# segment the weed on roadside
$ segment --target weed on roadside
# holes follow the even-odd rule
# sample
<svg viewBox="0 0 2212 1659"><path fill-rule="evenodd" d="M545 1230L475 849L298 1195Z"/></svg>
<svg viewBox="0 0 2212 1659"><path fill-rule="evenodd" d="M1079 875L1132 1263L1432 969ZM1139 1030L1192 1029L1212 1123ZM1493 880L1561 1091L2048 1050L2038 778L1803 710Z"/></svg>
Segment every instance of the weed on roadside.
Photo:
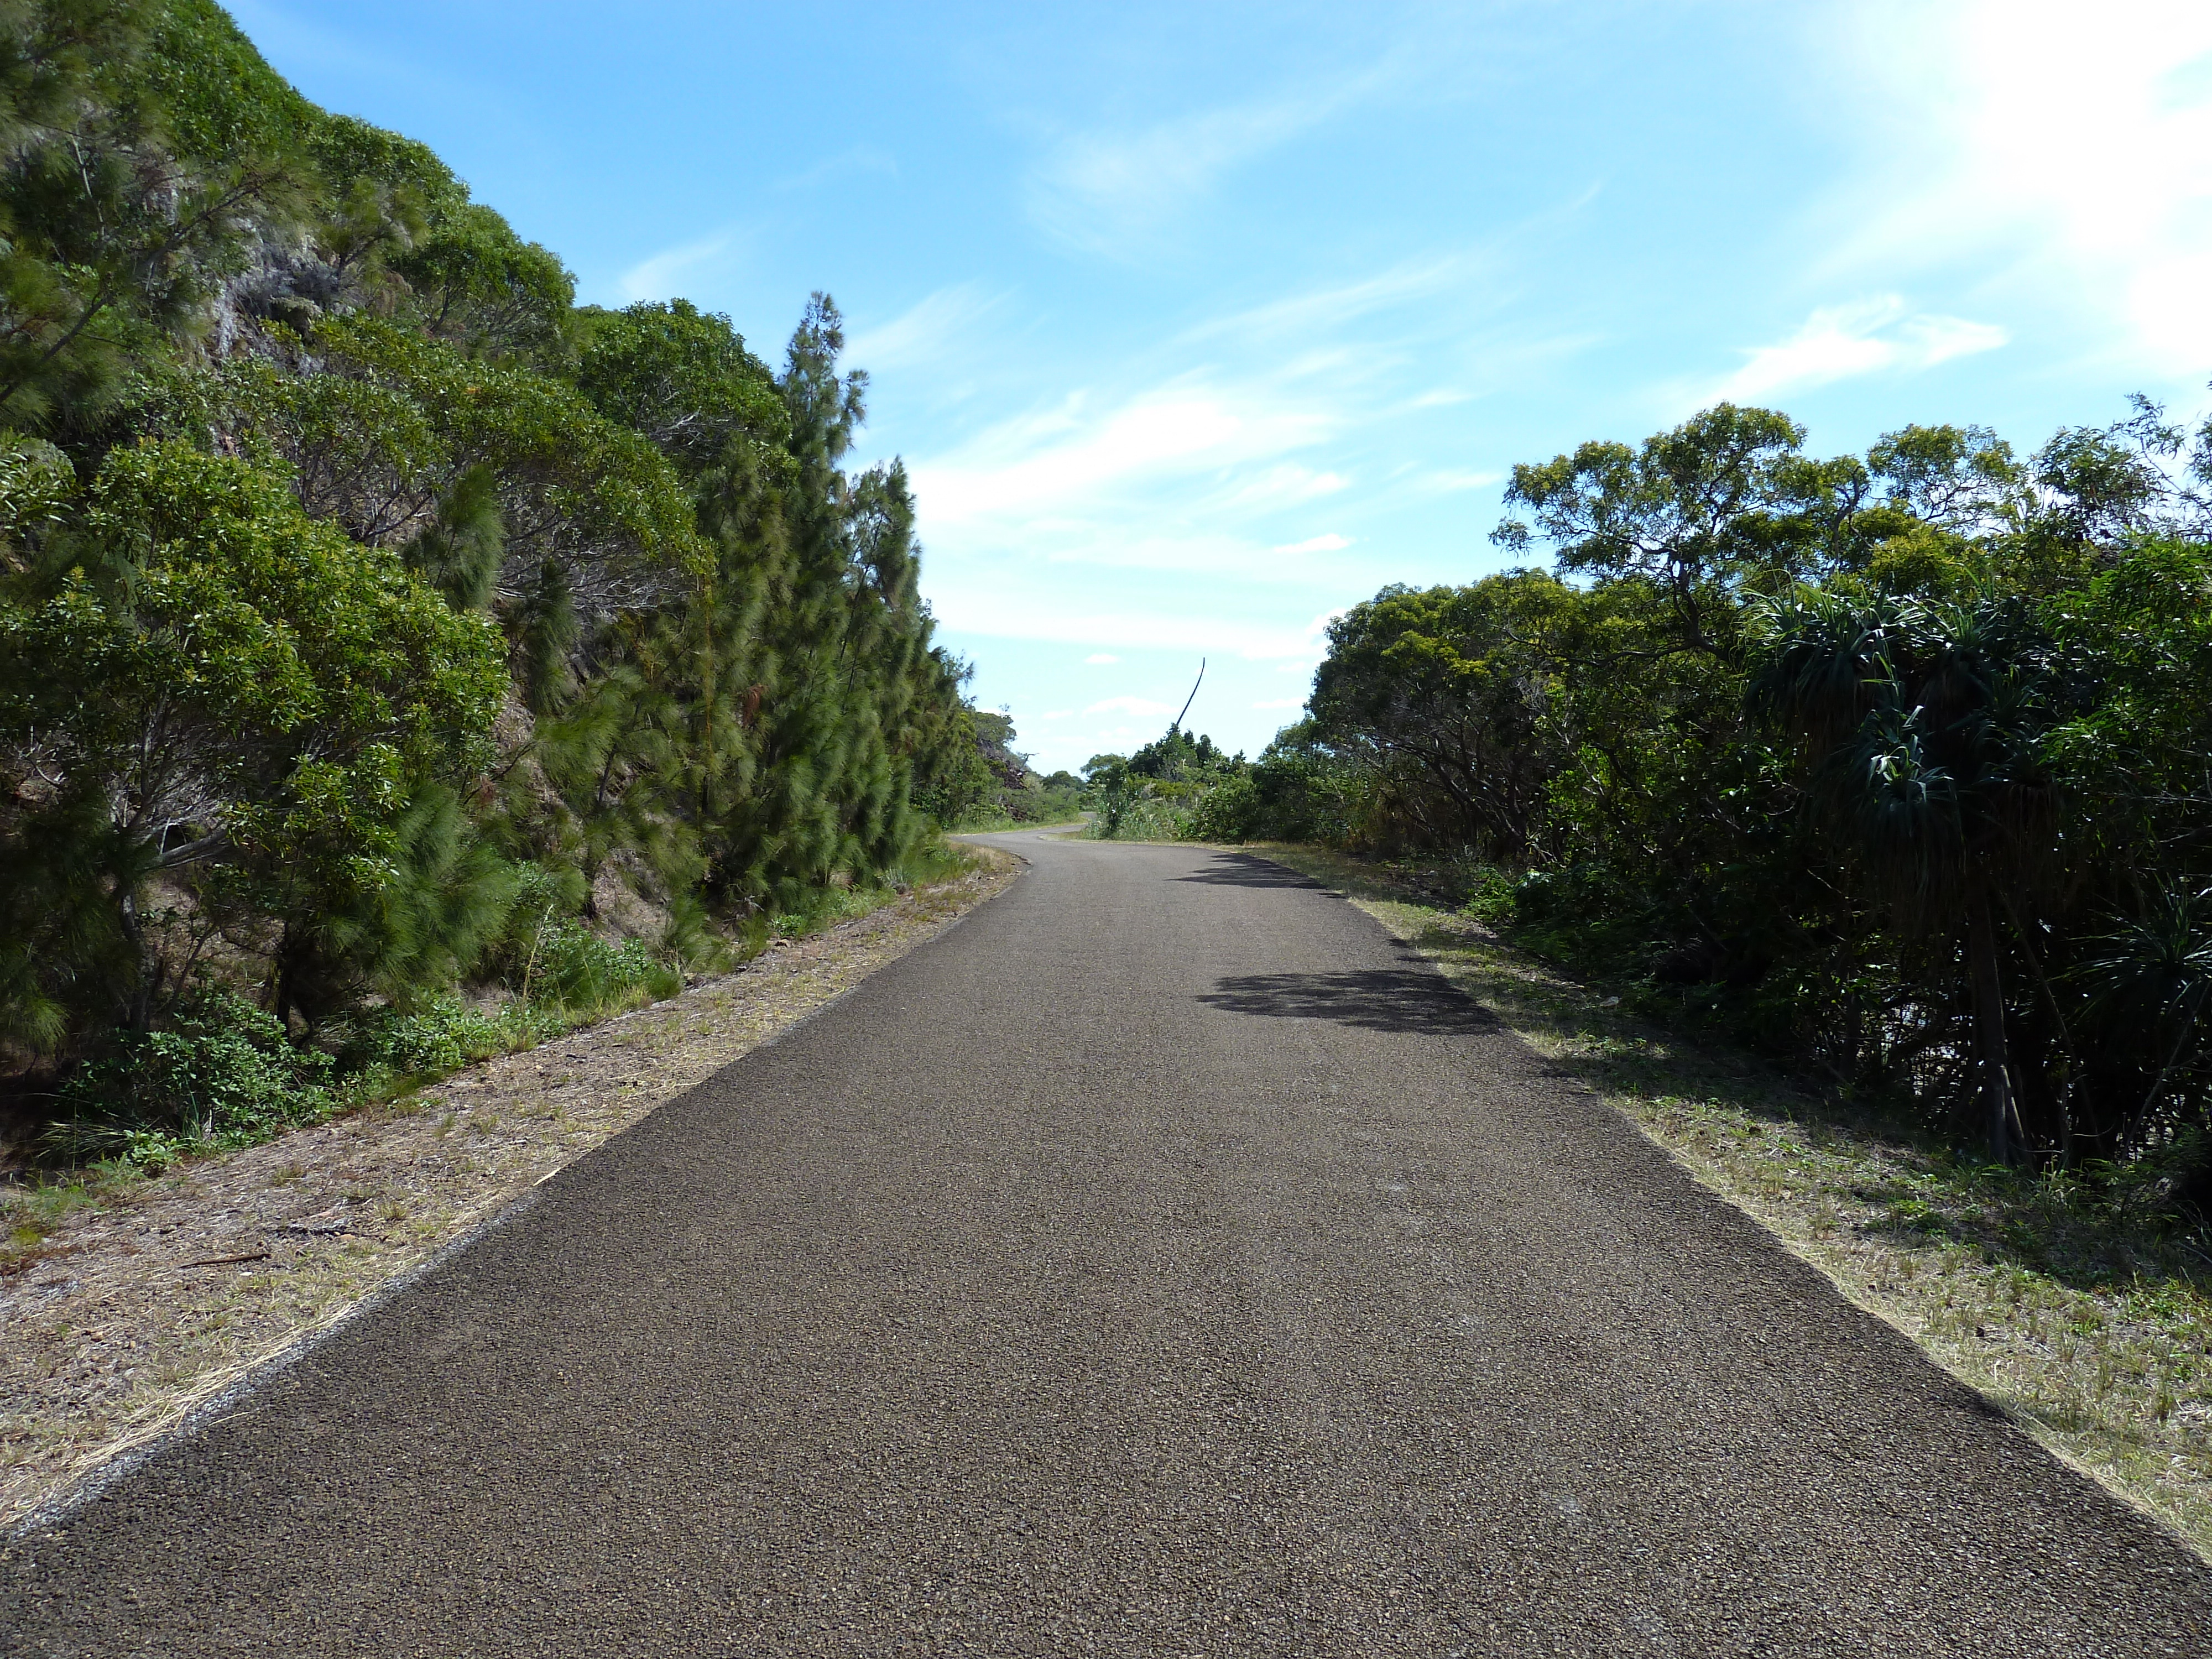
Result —
<svg viewBox="0 0 2212 1659"><path fill-rule="evenodd" d="M38 1178L0 1188L0 1275L40 1255L48 1239L77 1212L106 1206L147 1182L148 1173L126 1162L111 1160L80 1167L62 1176Z"/></svg>

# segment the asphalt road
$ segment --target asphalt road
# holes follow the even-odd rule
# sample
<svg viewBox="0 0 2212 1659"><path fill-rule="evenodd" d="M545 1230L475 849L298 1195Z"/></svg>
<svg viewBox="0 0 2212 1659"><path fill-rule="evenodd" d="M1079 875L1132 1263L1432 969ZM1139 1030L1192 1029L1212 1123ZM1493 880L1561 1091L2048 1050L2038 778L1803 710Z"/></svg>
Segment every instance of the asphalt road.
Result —
<svg viewBox="0 0 2212 1659"><path fill-rule="evenodd" d="M528 1206L54 1528L16 1540L0 1563L0 1651L13 1655L1074 1655L2207 1654L2212 1574L2155 1528L2057 1464L1492 1024L1347 902L1238 854L1009 838L1036 867L969 921L556 1176Z"/></svg>

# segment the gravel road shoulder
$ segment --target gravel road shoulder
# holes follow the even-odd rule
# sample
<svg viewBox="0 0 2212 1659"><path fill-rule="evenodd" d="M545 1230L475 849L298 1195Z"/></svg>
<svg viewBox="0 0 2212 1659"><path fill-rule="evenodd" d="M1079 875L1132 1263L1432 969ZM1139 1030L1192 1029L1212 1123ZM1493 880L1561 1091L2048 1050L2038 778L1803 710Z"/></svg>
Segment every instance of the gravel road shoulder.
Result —
<svg viewBox="0 0 2212 1659"><path fill-rule="evenodd" d="M979 847L979 868L817 935L781 944L743 968L668 1000L530 1049L473 1066L417 1094L243 1151L194 1163L66 1223L0 1285L0 1532L9 1531L127 1450L160 1436L198 1405L334 1322L382 1285L489 1218L535 1183L833 1000L1008 886L1021 866L1011 854Z"/></svg>

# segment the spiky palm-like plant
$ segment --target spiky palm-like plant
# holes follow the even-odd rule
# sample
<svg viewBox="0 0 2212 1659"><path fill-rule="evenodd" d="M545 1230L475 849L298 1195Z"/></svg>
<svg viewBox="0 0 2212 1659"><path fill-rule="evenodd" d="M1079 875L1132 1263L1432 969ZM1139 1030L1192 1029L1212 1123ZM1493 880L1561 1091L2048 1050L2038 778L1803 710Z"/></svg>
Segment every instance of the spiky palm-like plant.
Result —
<svg viewBox="0 0 2212 1659"><path fill-rule="evenodd" d="M2178 1078L2185 1078L2203 1055L2212 1025L2212 890L2161 889L2154 892L2138 915L2124 919L2102 942L2101 953L2083 963L2075 975L2091 993L2093 1006L2109 1017L2135 1022L2148 1035L2147 1048L2157 1067L2121 1139L2122 1148L2130 1154L2140 1153L2154 1139L2158 1109Z"/></svg>
<svg viewBox="0 0 2212 1659"><path fill-rule="evenodd" d="M2007 885L2026 881L2055 802L2035 756L2034 737L2048 722L2048 647L2020 600L1986 592L1959 604L1914 595L1853 596L1807 592L1763 606L1763 647L1747 692L1753 709L1796 736L1808 753L1808 799L1826 829L1848 848L1869 880L1912 926L1963 939L1972 1018L1974 1068L1991 1158L2009 1163L2017 1115L2009 1075L1999 945L1993 906Z"/></svg>

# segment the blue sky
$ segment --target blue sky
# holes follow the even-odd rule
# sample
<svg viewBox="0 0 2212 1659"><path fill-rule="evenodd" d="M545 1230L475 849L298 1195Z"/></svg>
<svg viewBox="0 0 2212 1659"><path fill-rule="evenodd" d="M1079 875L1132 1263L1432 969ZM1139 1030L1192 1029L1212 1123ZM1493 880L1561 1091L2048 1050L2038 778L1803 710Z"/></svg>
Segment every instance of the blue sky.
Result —
<svg viewBox="0 0 2212 1659"><path fill-rule="evenodd" d="M234 11L270 59L317 101L428 141L488 202L569 263L584 299L612 305L679 295L724 313L772 362L811 289L834 295L874 387L864 454L906 457L921 500L926 590L984 706L1011 708L1024 747L1048 769L1157 736L1208 659L1191 726L1251 751L1299 711L1328 616L1389 582L1464 581L1491 569L1504 475L1592 436L1637 440L1723 396L1785 409L1808 424L1815 450L1856 449L1907 421L1982 422L2031 447L2059 425L2103 422L2138 388L2198 410L2212 370L2212 6L2158 0L1584 4L757 5L251 1Z"/></svg>

